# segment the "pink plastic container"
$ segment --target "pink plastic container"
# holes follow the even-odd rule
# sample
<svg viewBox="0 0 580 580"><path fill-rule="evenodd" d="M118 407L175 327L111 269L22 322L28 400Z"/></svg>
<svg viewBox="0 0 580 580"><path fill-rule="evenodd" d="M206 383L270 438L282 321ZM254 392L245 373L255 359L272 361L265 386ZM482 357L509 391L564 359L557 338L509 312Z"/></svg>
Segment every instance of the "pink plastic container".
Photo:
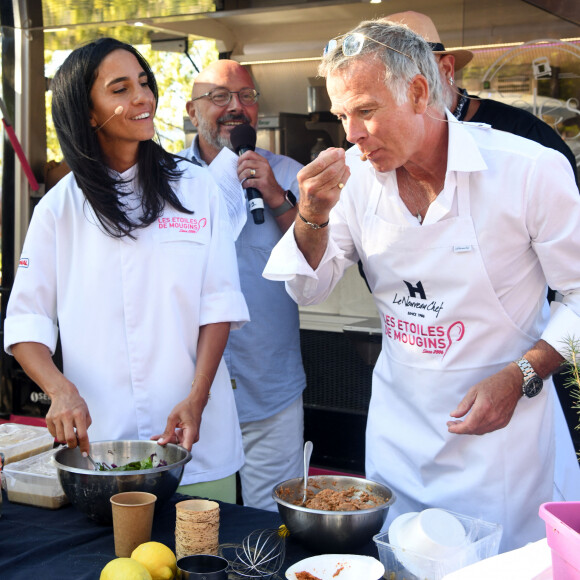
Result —
<svg viewBox="0 0 580 580"><path fill-rule="evenodd" d="M548 502L540 505L539 515L546 523L546 531L547 541L552 553L552 571L554 580L580 580L580 502Z"/></svg>

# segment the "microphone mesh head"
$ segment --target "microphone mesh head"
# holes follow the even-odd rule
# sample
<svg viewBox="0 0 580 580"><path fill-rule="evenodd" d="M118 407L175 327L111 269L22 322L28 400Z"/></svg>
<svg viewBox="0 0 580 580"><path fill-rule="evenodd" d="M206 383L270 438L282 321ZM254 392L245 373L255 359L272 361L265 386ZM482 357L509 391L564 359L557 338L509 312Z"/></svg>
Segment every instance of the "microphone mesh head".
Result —
<svg viewBox="0 0 580 580"><path fill-rule="evenodd" d="M247 149L254 150L256 142L256 132L252 126L247 124L243 124L235 127L231 132L230 139L232 146L237 153L239 153L240 149Z"/></svg>

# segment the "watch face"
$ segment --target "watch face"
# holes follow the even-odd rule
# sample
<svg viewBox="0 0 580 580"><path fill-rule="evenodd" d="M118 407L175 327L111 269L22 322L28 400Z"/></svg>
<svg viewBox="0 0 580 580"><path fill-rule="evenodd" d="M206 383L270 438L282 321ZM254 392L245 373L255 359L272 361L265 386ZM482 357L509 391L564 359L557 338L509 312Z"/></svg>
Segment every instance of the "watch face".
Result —
<svg viewBox="0 0 580 580"><path fill-rule="evenodd" d="M529 398L533 397L540 393L543 387L543 380L536 375L532 377L524 383L523 388L524 395Z"/></svg>
<svg viewBox="0 0 580 580"><path fill-rule="evenodd" d="M286 192L286 196L287 198L292 204L294 207L296 204L296 198L292 191L289 190Z"/></svg>

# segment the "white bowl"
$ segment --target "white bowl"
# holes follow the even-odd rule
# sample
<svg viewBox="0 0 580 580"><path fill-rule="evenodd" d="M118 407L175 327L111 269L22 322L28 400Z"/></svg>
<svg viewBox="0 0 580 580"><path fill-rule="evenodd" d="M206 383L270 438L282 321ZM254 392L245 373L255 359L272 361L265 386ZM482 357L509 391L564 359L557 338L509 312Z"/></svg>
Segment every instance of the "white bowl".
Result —
<svg viewBox="0 0 580 580"><path fill-rule="evenodd" d="M378 580L384 576L385 569L382 563L378 560L372 557L367 556L344 554L326 554L308 558L296 563L286 570L286 578L289 580L296 580L298 572L307 572L323 580Z"/></svg>
<svg viewBox="0 0 580 580"><path fill-rule="evenodd" d="M465 547L468 541L464 526L455 516L447 511L435 508L430 508L419 512L410 512L397 517L391 524L388 531L390 545L394 547L397 557L407 570L416 576L421 577L424 573L423 566L424 558L434 558L443 560L451 558Z"/></svg>
<svg viewBox="0 0 580 580"><path fill-rule="evenodd" d="M403 551L399 548L395 548L390 542L388 530L375 535L373 539L377 547L380 560L384 566L386 571L385 577L391 580L417 580L417 576L411 573L405 566L401 559L408 561L412 556L415 566L420 567L421 573L418 579L442 580L446 575L484 559L497 555L503 529L501 525L492 523L446 510L453 514L461 523L466 531L467 541L463 549L453 556L446 559L425 557L410 551Z"/></svg>

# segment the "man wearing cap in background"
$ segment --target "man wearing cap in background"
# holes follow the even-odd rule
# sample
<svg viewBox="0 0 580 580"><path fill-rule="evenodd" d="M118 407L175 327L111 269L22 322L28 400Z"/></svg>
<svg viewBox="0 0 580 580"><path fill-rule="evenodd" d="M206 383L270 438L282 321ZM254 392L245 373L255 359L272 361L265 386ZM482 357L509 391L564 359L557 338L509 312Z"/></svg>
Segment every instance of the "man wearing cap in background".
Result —
<svg viewBox="0 0 580 580"><path fill-rule="evenodd" d="M241 331L230 334L224 355L232 381L242 433L245 463L240 472L244 505L273 511L277 509L271 494L275 484L302 475L303 441L303 413L302 392L307 385L301 357L298 308L285 291L283 283L265 280L261 275L272 249L295 218L298 187L296 176L302 165L291 158L258 148L240 155L236 172L244 188L251 187L260 191L265 202L264 223L255 224L248 208L247 220L236 242L236 246L241 288L247 303L251 319ZM258 122L258 93L249 72L237 62L223 59L210 64L195 78L191 99L186 103L187 112L198 133L190 147L180 154L200 165L208 167L224 147L233 149L229 136L236 126L247 124L256 129Z"/></svg>
<svg viewBox="0 0 580 580"><path fill-rule="evenodd" d="M465 67L473 58L473 54L470 50L459 49L447 51L441 41L434 23L427 15L412 11L407 11L384 16L383 20L404 24L421 36L428 42L436 56L441 77L446 105L458 120L472 122L489 124L496 129L506 131L535 141L546 147L560 151L570 162L575 176L577 176L577 168L574 154L555 130L546 123L528 111L491 99L484 99L468 94L466 90L457 86L455 82L455 74Z"/></svg>

